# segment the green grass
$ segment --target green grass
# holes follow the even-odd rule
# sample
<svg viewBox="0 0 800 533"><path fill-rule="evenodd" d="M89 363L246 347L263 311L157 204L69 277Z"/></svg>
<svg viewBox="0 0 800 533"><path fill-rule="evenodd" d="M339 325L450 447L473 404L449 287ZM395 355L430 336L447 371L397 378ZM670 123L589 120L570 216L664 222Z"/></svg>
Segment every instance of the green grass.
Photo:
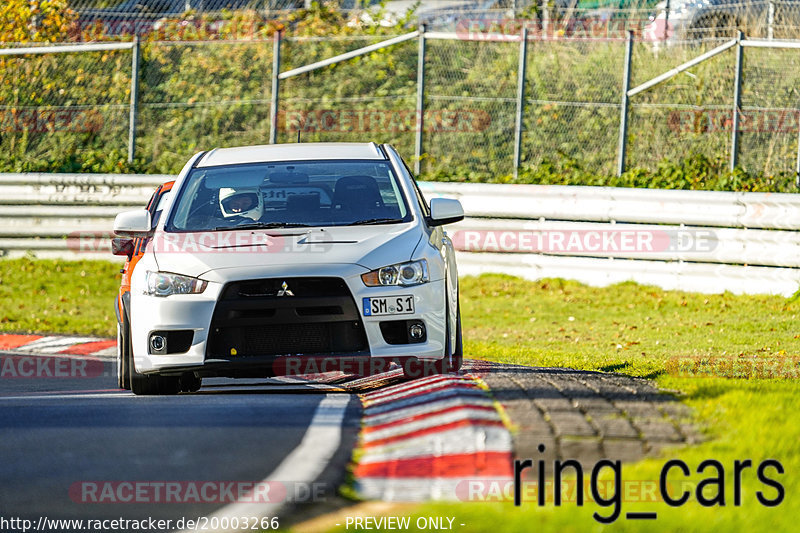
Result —
<svg viewBox="0 0 800 533"><path fill-rule="evenodd" d="M11 333L49 333L89 335L114 337L116 329L114 299L120 283L120 264L103 261L76 261L34 260L23 258L0 260L0 332Z"/></svg>
<svg viewBox="0 0 800 533"><path fill-rule="evenodd" d="M619 520L611 526L602 526L590 516L597 508L566 503L560 508L536 506L532 501L517 509L510 503L430 504L421 506L416 515L456 516L464 531L538 531L635 530L690 531L725 530L786 531L795 529L795 517L800 516L800 481L796 475L800 469L800 387L796 379L742 379L683 377L667 371L675 357L731 356L744 362L796 356L800 351L800 335L796 326L800 305L776 296L707 295L669 291L627 283L596 289L564 280L526 281L506 276L492 275L461 279L465 356L503 362L620 372L654 379L659 386L673 391L694 410L709 439L702 444L669 452L665 457L623 466L623 480L656 480L666 457L678 457L694 470L703 459L717 459L726 467L726 507L701 508L694 496L680 509L671 509L662 503L623 503L622 512L638 510L659 512L657 523ZM67 262L20 259L0 261L0 332L72 333L111 336L114 332L113 298L119 283L118 265L108 262ZM756 464L769 457L781 461L786 473L778 478L787 490L784 504L771 510L760 506L754 497L757 490L771 491L759 483L752 469L743 475L743 506L732 505L732 461L750 459Z"/></svg>
<svg viewBox="0 0 800 533"><path fill-rule="evenodd" d="M797 324L800 307L781 297L724 294L710 295L669 291L628 282L605 288L591 288L572 281L550 280L531 282L504 276L485 276L463 279L461 285L465 349L468 356L497 361L547 366L566 366L580 369L621 372L635 376L656 377L672 358L685 356L734 356L748 358L800 353L800 329Z"/></svg>

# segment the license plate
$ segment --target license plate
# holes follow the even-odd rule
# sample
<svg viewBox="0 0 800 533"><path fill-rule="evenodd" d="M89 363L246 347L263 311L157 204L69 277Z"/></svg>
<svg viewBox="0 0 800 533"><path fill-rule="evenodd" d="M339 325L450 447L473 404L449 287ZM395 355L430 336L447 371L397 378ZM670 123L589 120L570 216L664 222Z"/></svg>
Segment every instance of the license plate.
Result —
<svg viewBox="0 0 800 533"><path fill-rule="evenodd" d="M372 298L363 298L363 312L364 316L375 316L405 314L414 314L414 297L409 295L399 296Z"/></svg>

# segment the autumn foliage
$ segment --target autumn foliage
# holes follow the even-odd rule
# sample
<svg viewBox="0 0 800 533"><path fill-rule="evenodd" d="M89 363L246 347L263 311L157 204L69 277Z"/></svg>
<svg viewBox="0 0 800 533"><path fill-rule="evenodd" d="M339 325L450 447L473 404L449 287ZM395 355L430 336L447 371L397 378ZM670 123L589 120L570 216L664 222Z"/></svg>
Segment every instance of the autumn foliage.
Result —
<svg viewBox="0 0 800 533"><path fill-rule="evenodd" d="M0 4L0 42L50 42L63 41L73 26L77 16L75 12L68 7L67 0L3 0Z"/></svg>

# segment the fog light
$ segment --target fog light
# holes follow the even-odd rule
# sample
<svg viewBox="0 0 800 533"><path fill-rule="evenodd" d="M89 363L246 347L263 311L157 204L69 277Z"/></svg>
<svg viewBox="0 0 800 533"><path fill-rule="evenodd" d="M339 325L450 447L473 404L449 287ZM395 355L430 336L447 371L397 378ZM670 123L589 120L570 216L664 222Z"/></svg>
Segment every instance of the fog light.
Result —
<svg viewBox="0 0 800 533"><path fill-rule="evenodd" d="M418 340L423 338L425 334L424 327L420 324L412 324L409 329L409 335L412 340Z"/></svg>
<svg viewBox="0 0 800 533"><path fill-rule="evenodd" d="M162 353L166 353L166 337L159 335L151 335L150 342L151 352L158 354Z"/></svg>

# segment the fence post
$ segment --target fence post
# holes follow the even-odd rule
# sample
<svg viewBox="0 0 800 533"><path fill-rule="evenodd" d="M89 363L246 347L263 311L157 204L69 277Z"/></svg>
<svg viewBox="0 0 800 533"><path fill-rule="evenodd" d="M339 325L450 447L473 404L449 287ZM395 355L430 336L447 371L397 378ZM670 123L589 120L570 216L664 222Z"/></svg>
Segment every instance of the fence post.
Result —
<svg viewBox="0 0 800 533"><path fill-rule="evenodd" d="M270 122L269 144L275 144L277 141L277 128L279 99L280 83L279 77L281 65L281 56L282 30L277 30L274 35L273 50L272 84L271 91Z"/></svg>
<svg viewBox="0 0 800 533"><path fill-rule="evenodd" d="M618 150L618 155L617 176L620 176L624 173L626 165L626 157L628 122L628 111L629 99L628 92L630 88L631 67L633 42L634 34L632 30L628 30L626 45L623 74L622 93L620 117L620 124Z"/></svg>
<svg viewBox="0 0 800 533"><path fill-rule="evenodd" d="M737 37L735 71L733 107L730 167L730 172L734 171L738 163L739 137L739 133L741 98L742 70L743 64L743 47L741 42L744 38L743 33L738 30Z"/></svg>
<svg viewBox="0 0 800 533"><path fill-rule="evenodd" d="M542 0L541 6L542 14L542 36L548 36L550 17L549 9L548 0Z"/></svg>
<svg viewBox="0 0 800 533"><path fill-rule="evenodd" d="M773 40L774 36L774 25L775 5L773 0L770 0L768 8L768 40Z"/></svg>
<svg viewBox="0 0 800 533"><path fill-rule="evenodd" d="M426 41L425 34L426 28L424 24L419 28L417 82L416 126L415 152L414 173L419 176L421 169L421 164L424 122L424 111L425 73Z"/></svg>
<svg viewBox="0 0 800 533"><path fill-rule="evenodd" d="M134 36L134 45L132 49L132 64L131 79L130 100L129 123L128 156L128 164L132 163L135 156L135 151L139 97L140 57L140 40L138 36Z"/></svg>
<svg viewBox="0 0 800 533"><path fill-rule="evenodd" d="M797 148L796 171L796 175L795 184L796 188L800 188L800 113L798 113L798 131Z"/></svg>
<svg viewBox="0 0 800 533"><path fill-rule="evenodd" d="M515 121L515 136L514 155L513 176L515 180L518 176L518 172L521 160L521 151L523 119L525 104L526 76L527 54L528 28L523 26L521 33L521 39L519 56L518 77L517 105Z"/></svg>

